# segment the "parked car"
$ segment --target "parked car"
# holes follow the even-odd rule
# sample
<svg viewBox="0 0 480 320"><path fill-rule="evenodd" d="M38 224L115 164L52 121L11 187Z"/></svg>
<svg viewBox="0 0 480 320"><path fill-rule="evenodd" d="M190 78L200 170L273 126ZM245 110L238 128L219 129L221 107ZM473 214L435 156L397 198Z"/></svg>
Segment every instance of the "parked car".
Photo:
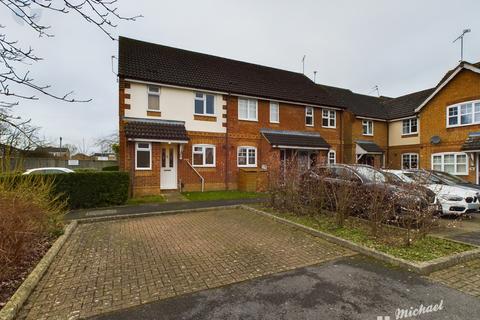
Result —
<svg viewBox="0 0 480 320"><path fill-rule="evenodd" d="M56 174L69 173L73 173L74 171L68 168L58 167L46 167L42 168L38 168L30 169L24 172L23 175L38 174Z"/></svg>
<svg viewBox="0 0 480 320"><path fill-rule="evenodd" d="M457 185L466 188L478 190L477 192L480 192L480 185L476 184L474 184L459 177L446 172L432 170L428 172L430 172L437 177L446 183L450 185Z"/></svg>
<svg viewBox="0 0 480 320"><path fill-rule="evenodd" d="M332 188L339 188L348 186L353 188L354 192L351 196L358 198L355 208L351 209L358 214L362 215L366 212L358 212L364 210L364 206L369 205L364 200L375 191L384 191L389 201L393 201L392 206L395 217L399 217L403 213L413 210L413 205L417 205L419 209L426 210L431 210L437 213L441 209L436 201L435 194L427 188L421 187L417 190L413 190L400 183L400 181L368 165L356 165L336 164L334 165L322 166L317 169L317 173L310 177L312 179L322 179Z"/></svg>
<svg viewBox="0 0 480 320"><path fill-rule="evenodd" d="M476 212L480 209L479 194L472 189L462 187L448 184L430 172L423 170L384 170L387 172L395 175L405 183L418 183L423 185L435 193L439 204L442 206L442 215L460 215L468 213Z"/></svg>

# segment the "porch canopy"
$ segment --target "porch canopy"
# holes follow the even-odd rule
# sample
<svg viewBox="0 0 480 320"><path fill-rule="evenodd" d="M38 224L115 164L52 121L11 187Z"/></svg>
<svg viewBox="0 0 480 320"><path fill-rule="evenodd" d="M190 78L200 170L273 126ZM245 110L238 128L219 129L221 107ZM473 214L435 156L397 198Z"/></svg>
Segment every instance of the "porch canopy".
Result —
<svg viewBox="0 0 480 320"><path fill-rule="evenodd" d="M356 145L356 152L355 150L357 162L358 161L365 155L382 155L384 154L384 150L379 147L378 145L371 141L367 141L357 140L359 141L355 141Z"/></svg>
<svg viewBox="0 0 480 320"><path fill-rule="evenodd" d="M462 151L467 152L480 152L480 132L471 132L463 144L461 148Z"/></svg>
<svg viewBox="0 0 480 320"><path fill-rule="evenodd" d="M260 132L265 138L274 148L287 149L315 150L329 150L331 146L321 137L319 133L315 132L307 132L293 131L283 130L261 129Z"/></svg>
<svg viewBox="0 0 480 320"><path fill-rule="evenodd" d="M124 128L127 139L135 141L146 141L170 143L179 143L184 144L189 142L189 138L183 121L173 121L150 119L144 119L124 118L125 124Z"/></svg>

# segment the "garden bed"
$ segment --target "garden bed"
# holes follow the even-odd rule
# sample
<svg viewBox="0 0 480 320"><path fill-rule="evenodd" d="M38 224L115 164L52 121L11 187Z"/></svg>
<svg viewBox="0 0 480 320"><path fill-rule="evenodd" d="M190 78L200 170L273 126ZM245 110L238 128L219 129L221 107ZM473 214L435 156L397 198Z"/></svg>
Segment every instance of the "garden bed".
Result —
<svg viewBox="0 0 480 320"><path fill-rule="evenodd" d="M335 222L334 218L327 215L301 216L288 213L281 213L265 206L258 205L254 207L279 217L331 235L371 249L376 250L397 258L416 263L421 262L426 262L476 249L478 249L478 247L432 236L427 236L423 239L418 240L409 246L401 245L401 234L393 228L388 227L389 236L388 242L382 241L378 241L369 235L368 227L368 222L352 218L347 219L343 227L338 227Z"/></svg>
<svg viewBox="0 0 480 320"><path fill-rule="evenodd" d="M53 237L42 237L44 238L39 238L29 244L29 252L23 256L21 261L19 261L13 268L2 268L0 271L0 309L5 305L10 298L31 272L49 249L56 239Z"/></svg>

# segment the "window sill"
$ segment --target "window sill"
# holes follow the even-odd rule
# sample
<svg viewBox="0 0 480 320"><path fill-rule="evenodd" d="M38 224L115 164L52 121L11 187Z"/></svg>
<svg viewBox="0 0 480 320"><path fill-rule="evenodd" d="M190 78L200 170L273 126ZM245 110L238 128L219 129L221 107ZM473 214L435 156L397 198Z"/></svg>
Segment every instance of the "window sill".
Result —
<svg viewBox="0 0 480 320"><path fill-rule="evenodd" d="M277 121L270 121L271 124L278 124L281 122Z"/></svg>
<svg viewBox="0 0 480 320"><path fill-rule="evenodd" d="M239 121L243 121L254 122L258 122L258 119L248 119L238 118Z"/></svg>
<svg viewBox="0 0 480 320"><path fill-rule="evenodd" d="M150 171L153 169L151 168L135 168L135 171Z"/></svg>
<svg viewBox="0 0 480 320"><path fill-rule="evenodd" d="M367 136L372 137L375 135L371 134L362 134L363 136Z"/></svg>
<svg viewBox="0 0 480 320"><path fill-rule="evenodd" d="M237 167L242 168L257 168L257 165L238 165L237 163Z"/></svg>
<svg viewBox="0 0 480 320"><path fill-rule="evenodd" d="M194 120L201 121L206 121L215 122L217 121L217 117L213 115L206 115L194 114Z"/></svg>
<svg viewBox="0 0 480 320"><path fill-rule="evenodd" d="M331 129L336 129L336 126L323 126L322 124L322 128Z"/></svg>
<svg viewBox="0 0 480 320"><path fill-rule="evenodd" d="M306 127L314 127L314 124L310 125L309 124L305 124Z"/></svg>
<svg viewBox="0 0 480 320"><path fill-rule="evenodd" d="M195 168L214 168L217 166L213 165L191 165Z"/></svg>
<svg viewBox="0 0 480 320"><path fill-rule="evenodd" d="M147 110L147 116L160 117L161 117L161 112L157 110L158 111L151 110Z"/></svg>
<svg viewBox="0 0 480 320"><path fill-rule="evenodd" d="M418 132L416 133L403 134L400 136L405 137L414 137L418 136Z"/></svg>

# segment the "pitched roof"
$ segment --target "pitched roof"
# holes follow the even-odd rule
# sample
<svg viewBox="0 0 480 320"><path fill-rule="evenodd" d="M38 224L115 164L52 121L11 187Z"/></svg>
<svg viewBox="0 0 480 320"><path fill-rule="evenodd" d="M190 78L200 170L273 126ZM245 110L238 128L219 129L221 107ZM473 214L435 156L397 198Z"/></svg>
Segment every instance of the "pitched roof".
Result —
<svg viewBox="0 0 480 320"><path fill-rule="evenodd" d="M127 138L148 139L183 141L188 141L189 139L183 122L159 120L140 119L138 120L130 118L124 118L125 122L125 134Z"/></svg>
<svg viewBox="0 0 480 320"><path fill-rule="evenodd" d="M333 96L340 102L342 106L346 108L350 111L357 116L370 117L368 118L388 119L387 111L386 107L382 103L385 99L389 99L385 97L375 97L373 96L355 93L348 89L340 88L331 86L321 85L317 85L323 88Z"/></svg>
<svg viewBox="0 0 480 320"><path fill-rule="evenodd" d="M310 79L303 74L220 57L180 49L123 37L119 38L119 61L118 74L122 77L165 84L251 96L309 104L339 107L338 102L324 90L315 85Z"/></svg>
<svg viewBox="0 0 480 320"><path fill-rule="evenodd" d="M378 145L371 141L361 141L359 140L355 142L356 144L368 153L383 153L384 151L383 149L378 146Z"/></svg>
<svg viewBox="0 0 480 320"><path fill-rule="evenodd" d="M405 95L392 99L384 101L383 104L387 107L388 113L388 119L396 119L415 115L415 109L436 89L434 88L428 89L412 93Z"/></svg>
<svg viewBox="0 0 480 320"><path fill-rule="evenodd" d="M321 137L319 133L302 132L294 131L283 130L261 129L261 132L267 141L273 146L302 147L320 149L329 149L330 145Z"/></svg>

